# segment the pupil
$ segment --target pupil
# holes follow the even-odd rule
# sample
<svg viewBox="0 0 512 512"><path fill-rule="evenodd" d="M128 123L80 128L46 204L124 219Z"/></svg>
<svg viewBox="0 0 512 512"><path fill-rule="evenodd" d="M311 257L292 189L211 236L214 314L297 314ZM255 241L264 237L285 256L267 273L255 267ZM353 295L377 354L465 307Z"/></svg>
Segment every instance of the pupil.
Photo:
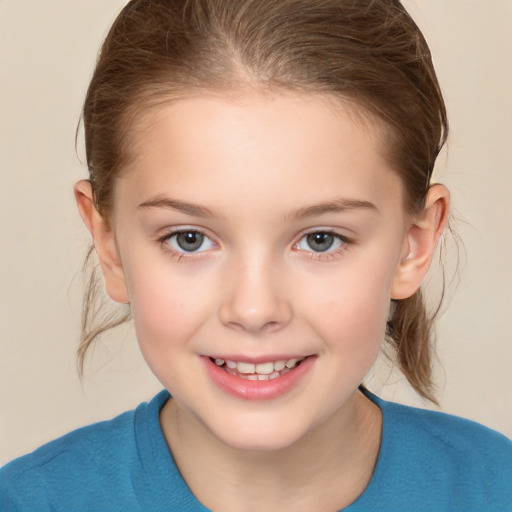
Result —
<svg viewBox="0 0 512 512"><path fill-rule="evenodd" d="M197 249L202 245L204 238L202 234L195 232L182 232L177 235L177 242L180 247L181 248L186 251L193 251Z"/></svg>
<svg viewBox="0 0 512 512"><path fill-rule="evenodd" d="M322 252L327 250L333 245L334 239L333 235L328 233L318 232L307 235L307 239L308 245L314 250L318 252Z"/></svg>

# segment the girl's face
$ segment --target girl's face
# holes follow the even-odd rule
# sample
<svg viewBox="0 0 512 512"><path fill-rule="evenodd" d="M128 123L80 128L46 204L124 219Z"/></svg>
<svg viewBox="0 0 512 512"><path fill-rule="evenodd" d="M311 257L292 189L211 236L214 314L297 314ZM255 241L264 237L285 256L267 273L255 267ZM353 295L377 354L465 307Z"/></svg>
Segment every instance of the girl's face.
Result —
<svg viewBox="0 0 512 512"><path fill-rule="evenodd" d="M173 395L181 412L197 420L226 445L245 450L274 450L293 445L334 416L349 410L357 389L377 357L383 337L397 269L408 253L407 220L403 210L401 181L385 160L383 136L378 126L355 115L342 103L311 95L274 95L226 99L214 96L181 100L166 106L148 118L132 140L133 163L116 182L113 227L137 335L143 355L153 372Z"/></svg>

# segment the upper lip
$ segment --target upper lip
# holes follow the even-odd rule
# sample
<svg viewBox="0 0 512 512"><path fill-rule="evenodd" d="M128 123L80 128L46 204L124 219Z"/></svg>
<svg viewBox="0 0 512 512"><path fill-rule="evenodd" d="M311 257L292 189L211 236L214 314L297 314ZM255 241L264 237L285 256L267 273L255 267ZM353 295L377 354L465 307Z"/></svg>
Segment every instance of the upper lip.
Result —
<svg viewBox="0 0 512 512"><path fill-rule="evenodd" d="M283 361L287 361L293 359L304 359L314 354L305 355L291 354L283 354L254 356L240 355L221 355L217 354L213 355L211 354L207 356L213 359L220 359L239 362L258 364L270 362Z"/></svg>

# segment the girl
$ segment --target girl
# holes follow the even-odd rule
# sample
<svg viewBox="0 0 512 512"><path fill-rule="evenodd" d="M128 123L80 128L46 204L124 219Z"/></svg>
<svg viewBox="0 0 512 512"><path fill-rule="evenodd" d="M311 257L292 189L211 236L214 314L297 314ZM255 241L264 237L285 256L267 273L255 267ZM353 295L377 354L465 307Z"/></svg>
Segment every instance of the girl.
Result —
<svg viewBox="0 0 512 512"><path fill-rule="evenodd" d="M1 510L203 510L226 511L287 510L302 511L375 510L511 510L512 444L503 436L466 420L382 401L362 385L384 342L396 351L396 362L417 393L432 401L430 321L419 290L449 215L449 193L443 185L430 183L434 162L447 137L447 116L427 46L419 30L397 0L131 0L117 18L103 46L85 101L83 116L90 178L76 184L75 195L80 213L91 234L110 298L129 307L143 357L166 389L149 403L109 421L78 430L4 467L1 474ZM97 334L117 323L91 324L88 316L79 352L81 361Z"/></svg>

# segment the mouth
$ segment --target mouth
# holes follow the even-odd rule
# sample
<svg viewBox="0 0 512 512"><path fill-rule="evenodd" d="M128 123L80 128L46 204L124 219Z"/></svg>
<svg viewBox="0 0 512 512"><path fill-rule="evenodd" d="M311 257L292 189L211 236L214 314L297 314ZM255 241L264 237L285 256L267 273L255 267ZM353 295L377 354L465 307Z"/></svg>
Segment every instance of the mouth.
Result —
<svg viewBox="0 0 512 512"><path fill-rule="evenodd" d="M316 355L304 356L280 357L275 360L262 360L251 362L238 358L229 359L217 356L202 356L205 368L213 383L225 392L239 399L248 400L271 400L287 394L297 387L302 388L304 382L314 365L317 359Z"/></svg>
<svg viewBox="0 0 512 512"><path fill-rule="evenodd" d="M300 357L260 363L252 363L219 358L210 357L210 360L218 367L222 369L231 375L244 379L254 381L261 381L272 380L282 376L291 371L301 364L307 357Z"/></svg>

